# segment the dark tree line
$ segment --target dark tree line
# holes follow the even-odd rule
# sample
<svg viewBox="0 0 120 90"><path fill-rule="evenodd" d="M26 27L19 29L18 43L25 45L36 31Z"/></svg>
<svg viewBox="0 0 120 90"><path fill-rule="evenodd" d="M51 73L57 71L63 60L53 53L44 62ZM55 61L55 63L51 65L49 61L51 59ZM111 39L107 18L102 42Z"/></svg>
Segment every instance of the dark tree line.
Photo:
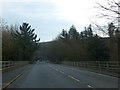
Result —
<svg viewBox="0 0 120 90"><path fill-rule="evenodd" d="M34 32L35 29L31 29L31 26L27 23L23 23L18 29L18 26L17 25L13 26L14 25L8 26L7 24L3 23L1 24L2 28L2 60L5 61L32 61L34 56L34 54L39 47L39 44L38 44L40 40L41 39L36 40L37 36Z"/></svg>
<svg viewBox="0 0 120 90"><path fill-rule="evenodd" d="M108 24L108 33L109 37L101 37L98 35L93 33L92 25L90 25L87 27L85 27L83 31L79 32L77 30L73 24L68 31L63 29L59 36L54 40L50 42L45 43L40 45L39 42L40 38L39 40L36 40L37 36L34 32L34 29L31 29L31 25L30 27L28 23L23 23L19 28L15 25L14 27L13 25L9 26L5 24L2 25L2 46L3 60L9 60L14 61L18 60L27 61L36 60L32 58L36 57L38 59L45 60L49 60L53 62L69 61L94 61L98 60L99 61L118 60L118 56L117 52L119 48L118 49L118 44L120 36L120 33L117 27L112 23Z"/></svg>
<svg viewBox="0 0 120 90"><path fill-rule="evenodd" d="M45 57L46 59L51 61L54 62L59 63L63 61L108 61L112 60L113 61L118 60L114 58L116 57L117 59L117 53L116 48L117 48L116 46L112 48L113 47L110 47L111 42L112 42L112 46L113 45L116 43L114 42L119 35L120 37L120 32L119 34L116 28L114 28L114 32L112 33L112 37L109 34L109 37L102 37L98 35L93 33L92 25L91 24L87 27L85 27L84 31L78 32L73 24L68 31L63 29L59 36L56 39L56 40L50 42L50 44L46 45L46 49L44 53L45 55L46 53ZM110 24L114 27L114 24L110 23L109 25L108 23L108 35L113 29ZM113 39L110 43L109 41L112 39Z"/></svg>
<svg viewBox="0 0 120 90"><path fill-rule="evenodd" d="M120 32L116 26L112 23L108 24L108 33L109 37L101 37L98 35L93 33L92 25L91 24L87 27L85 27L83 31L79 32L77 30L75 26L73 24L68 31L63 29L59 36L54 40L49 43L50 42L45 43L40 45L39 42L40 38L39 40L36 40L37 36L34 32L34 29L31 29L31 25L30 27L28 23L24 23L19 27L19 29L17 25L12 26L14 25L9 26L5 24L1 24L2 26L2 57L3 60L16 61L16 60L29 61L35 60L34 57L36 57L36 59L47 60L54 61L52 62L71 61L94 61L98 60L99 61L118 60L118 52L119 48L118 45L120 36Z"/></svg>
<svg viewBox="0 0 120 90"><path fill-rule="evenodd" d="M1 28L0 28L2 32L2 60L13 61L19 60L26 61L31 61L36 57L37 59L48 60L55 62L60 62L65 60L72 61L91 61L95 60L104 61L112 60L113 61L120 60L120 54L119 56L120 46L120 26L119 28L120 22L120 1L118 0L118 2L115 0L108 0L107 3L107 5L105 6L99 3L97 3L98 7L99 8L103 10L101 14L97 15L100 17L110 19L113 21L112 22L108 24L107 29L104 30L95 23L93 24L95 25L101 30L104 32L107 30L107 33L109 37L102 37L98 35L93 33L92 27L91 23L88 27L85 27L83 31L79 32L77 30L75 26L73 24L68 31L63 29L59 36L54 40L50 42L44 43L39 44L40 39L36 40L37 36L34 32L34 29L31 29L31 27L28 23L24 23L19 27L16 25L12 25L10 26L3 22L1 22ZM116 26L114 21L118 21L118 25ZM108 12L103 12L106 11Z"/></svg>

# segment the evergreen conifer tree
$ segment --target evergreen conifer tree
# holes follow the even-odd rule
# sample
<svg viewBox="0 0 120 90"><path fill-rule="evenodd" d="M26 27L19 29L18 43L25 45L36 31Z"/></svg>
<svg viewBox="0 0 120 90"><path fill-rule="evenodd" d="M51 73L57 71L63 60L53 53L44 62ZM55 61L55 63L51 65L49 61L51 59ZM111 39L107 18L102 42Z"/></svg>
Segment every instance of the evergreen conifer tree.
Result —
<svg viewBox="0 0 120 90"><path fill-rule="evenodd" d="M25 61L29 61L32 60L34 53L37 49L39 45L38 46L38 41L39 43L40 39L36 40L37 36L34 32L35 29L31 29L31 25L30 27L28 23L23 23L20 27L20 31L17 31L17 29L15 34L13 34L14 38L14 40L16 43L18 47L19 56L19 60Z"/></svg>

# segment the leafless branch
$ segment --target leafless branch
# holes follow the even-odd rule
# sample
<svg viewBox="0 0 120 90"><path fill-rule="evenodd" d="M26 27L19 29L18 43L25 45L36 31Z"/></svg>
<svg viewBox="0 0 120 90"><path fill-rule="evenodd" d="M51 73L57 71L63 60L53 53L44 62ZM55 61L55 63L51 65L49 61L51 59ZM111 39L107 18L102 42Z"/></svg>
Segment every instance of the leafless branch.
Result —
<svg viewBox="0 0 120 90"><path fill-rule="evenodd" d="M119 8L120 6L120 1L118 1L118 3L114 0L113 1Z"/></svg>
<svg viewBox="0 0 120 90"><path fill-rule="evenodd" d="M117 10L112 9L104 6L98 3L97 3L100 7L108 11L114 12L115 13L119 15L120 15L120 12Z"/></svg>
<svg viewBox="0 0 120 90"><path fill-rule="evenodd" d="M107 35L108 33L100 26L96 23L91 20L90 20L93 25L94 25L101 31L105 34Z"/></svg>

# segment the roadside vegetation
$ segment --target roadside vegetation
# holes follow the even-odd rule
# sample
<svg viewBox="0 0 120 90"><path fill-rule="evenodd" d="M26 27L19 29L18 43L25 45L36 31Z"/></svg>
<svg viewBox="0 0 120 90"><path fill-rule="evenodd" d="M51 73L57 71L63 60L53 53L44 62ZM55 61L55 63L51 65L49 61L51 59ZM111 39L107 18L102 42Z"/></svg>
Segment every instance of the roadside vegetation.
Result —
<svg viewBox="0 0 120 90"><path fill-rule="evenodd" d="M118 61L120 58L119 52L120 50L119 45L120 47L120 29L118 23L116 26L116 22L119 22L120 14L119 10L120 6L119 2L115 2L114 0L110 0L109 2L108 0L108 7L106 7L98 3L97 4L99 7L100 8L110 13L114 13L114 16L118 16L113 18L113 17L103 12L101 17L107 18L111 19L111 22L107 23L108 24L107 28L103 28L98 25L97 23L93 23L86 27L82 26L84 30L78 30L82 32L78 32L77 28L73 25L71 26L69 30L65 30L64 28L56 39L50 42L46 42L40 43L40 39L37 40L37 36L34 32L35 29L31 29L31 27L28 23L24 23L21 25L20 26L16 25L7 25L3 19L1 23L2 39L2 60L5 61L23 61L42 60L48 60L52 62L59 63L60 63L63 61ZM103 37L93 31L100 30L104 33L105 32L106 32L108 36L107 37ZM93 25L97 26L96 30L93 30ZM114 8L109 8L112 7Z"/></svg>
<svg viewBox="0 0 120 90"><path fill-rule="evenodd" d="M38 51L37 54L39 58L39 59L44 60L49 60L56 63L59 63L63 61L118 61L118 38L120 38L120 32L118 36L118 33L116 29L115 31L116 33L111 37L102 37L96 34L93 34L93 31L91 25L90 25L83 31L79 33L76 29L75 26L71 26L69 30L70 31L67 31L63 29L59 36L54 40L50 42L41 43L41 47Z"/></svg>
<svg viewBox="0 0 120 90"><path fill-rule="evenodd" d="M12 26L14 25L9 26L4 22L2 22L1 26L2 24L2 60L5 61L30 61L34 60L34 54L39 47L39 43L40 39L37 40L37 38L36 40L37 36L34 32L35 29L31 29L31 26L27 23L23 23L23 24L19 26L16 25Z"/></svg>

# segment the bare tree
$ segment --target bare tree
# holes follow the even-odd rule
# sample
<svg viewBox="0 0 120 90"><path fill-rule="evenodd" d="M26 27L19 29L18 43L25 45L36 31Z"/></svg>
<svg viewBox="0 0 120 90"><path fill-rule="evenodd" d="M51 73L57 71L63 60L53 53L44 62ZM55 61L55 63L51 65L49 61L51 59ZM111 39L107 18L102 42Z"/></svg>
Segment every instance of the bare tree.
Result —
<svg viewBox="0 0 120 90"><path fill-rule="evenodd" d="M107 0L106 3L106 5L103 5L97 2L96 1L97 7L97 8L102 10L101 14L97 15L99 17L113 20L114 21L118 20L120 17L120 0Z"/></svg>
<svg viewBox="0 0 120 90"><path fill-rule="evenodd" d="M103 32L104 34L109 35L109 29L108 31L109 27L108 28L109 24L111 23L114 23L117 28L119 28L120 31L120 0L105 0L104 4L102 4L98 2L96 2L96 4L95 8L97 8L98 9L100 13L96 15L97 19L103 19L109 21L107 23L108 25L99 25L98 23L91 20L92 24L94 24L98 29L98 30Z"/></svg>
<svg viewBox="0 0 120 90"><path fill-rule="evenodd" d="M98 8L97 6L97 8L102 10L101 14L99 15L98 16L98 17L105 18L111 20L111 22L112 23L108 24L108 30L107 28L108 32L108 35L111 37L113 37L114 32L116 34L116 38L111 38L110 41L110 46L111 54L110 52L112 59L112 60L116 60L115 59L119 61L120 59L120 54L117 52L120 51L119 45L120 47L120 40L119 42L120 38L120 33L119 35L120 29L120 0L107 0L106 3L106 5L101 5L103 4L97 3ZM115 53L112 53L113 52Z"/></svg>

